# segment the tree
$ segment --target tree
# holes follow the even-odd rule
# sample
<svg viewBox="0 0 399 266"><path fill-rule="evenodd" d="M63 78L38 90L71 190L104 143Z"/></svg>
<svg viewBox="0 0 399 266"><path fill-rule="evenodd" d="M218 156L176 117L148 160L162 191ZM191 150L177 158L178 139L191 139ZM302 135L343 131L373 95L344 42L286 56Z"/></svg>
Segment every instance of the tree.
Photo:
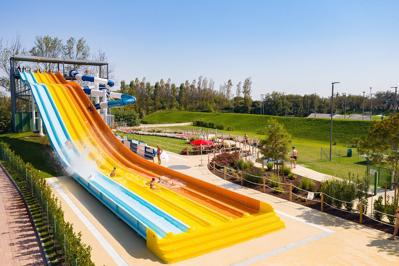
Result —
<svg viewBox="0 0 399 266"><path fill-rule="evenodd" d="M73 37L68 38L63 46L63 58L65 59L84 60L88 58L89 58L90 53L90 49L85 39L81 38L76 41L77 40Z"/></svg>
<svg viewBox="0 0 399 266"><path fill-rule="evenodd" d="M63 45L62 40L57 37L54 37L47 35L43 36L37 36L35 40L33 48L30 50L30 54L34 56L48 57L52 58L56 58L61 56L63 51ZM54 70L54 68L55 64L50 63L46 63L42 66L47 70Z"/></svg>
<svg viewBox="0 0 399 266"><path fill-rule="evenodd" d="M242 82L241 81L237 83L236 88L236 93L235 97L241 97L241 92Z"/></svg>
<svg viewBox="0 0 399 266"><path fill-rule="evenodd" d="M270 119L265 131L266 134L265 138L260 141L259 148L264 158L271 158L274 160L285 160L289 151L289 146L291 142L291 137L284 126L274 119Z"/></svg>
<svg viewBox="0 0 399 266"><path fill-rule="evenodd" d="M226 98L229 100L231 99L231 92L233 85L232 81L233 80L229 79L226 84L225 87Z"/></svg>
<svg viewBox="0 0 399 266"><path fill-rule="evenodd" d="M252 87L252 83L251 78L248 78L244 80L243 88L244 104L247 109L246 113L247 112L250 113L250 109L252 104L251 91Z"/></svg>
<svg viewBox="0 0 399 266"><path fill-rule="evenodd" d="M2 39L0 39L0 87L5 87L8 91L10 87L9 85L9 81L10 71L9 67L10 61L9 62L10 57L17 55L25 54L26 52L21 43L19 37L17 37L9 43L5 41L4 43Z"/></svg>
<svg viewBox="0 0 399 266"><path fill-rule="evenodd" d="M399 114L395 114L389 118L379 122L376 122L369 130L367 137L366 137L360 141L359 150L361 153L366 154L367 158L374 163L379 164L383 164L391 170L394 183L399 181Z"/></svg>
<svg viewBox="0 0 399 266"><path fill-rule="evenodd" d="M177 89L175 84L173 83L171 86L171 98L170 109L175 109L177 106Z"/></svg>
<svg viewBox="0 0 399 266"><path fill-rule="evenodd" d="M6 96L1 95L1 92L0 94L0 132L5 132L9 130L11 125L11 111L10 113L11 107L11 98Z"/></svg>

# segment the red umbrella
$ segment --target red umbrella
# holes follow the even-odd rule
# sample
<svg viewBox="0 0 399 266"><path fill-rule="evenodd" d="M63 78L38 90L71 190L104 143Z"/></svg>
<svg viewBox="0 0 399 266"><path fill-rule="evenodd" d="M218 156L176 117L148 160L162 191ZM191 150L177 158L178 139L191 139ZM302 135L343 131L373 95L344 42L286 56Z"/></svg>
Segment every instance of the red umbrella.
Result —
<svg viewBox="0 0 399 266"><path fill-rule="evenodd" d="M209 140L206 140L199 139L191 141L191 145L196 146L208 146L213 145L213 142Z"/></svg>

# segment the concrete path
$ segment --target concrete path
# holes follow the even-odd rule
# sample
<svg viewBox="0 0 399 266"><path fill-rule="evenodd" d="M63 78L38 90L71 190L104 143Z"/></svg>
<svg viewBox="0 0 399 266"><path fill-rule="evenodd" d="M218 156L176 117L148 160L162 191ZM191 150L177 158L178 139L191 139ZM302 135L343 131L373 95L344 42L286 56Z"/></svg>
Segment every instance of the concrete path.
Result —
<svg viewBox="0 0 399 266"><path fill-rule="evenodd" d="M264 236L178 263L172 265L399 265L399 241L388 241L388 234L345 220L263 193L231 183L212 174L207 168L207 156L193 156L185 156L169 153L169 160L164 164L173 169L189 174L198 178L269 203L274 207L277 213L286 224L286 228ZM52 185L59 184L54 194L59 198L65 213L65 218L73 224L75 229L82 232L82 240L93 248L92 253L95 263L101 265L118 265L117 260L103 247L111 245L124 262L130 265L161 265L160 261L148 251L144 240L72 179L68 177L53 178ZM97 237L93 232L92 226L101 234L106 244L98 242ZM79 209L80 215L73 209Z"/></svg>
<svg viewBox="0 0 399 266"><path fill-rule="evenodd" d="M320 182L325 181L331 179L337 179L337 177L334 177L334 176L322 173L316 171L297 164L296 167L291 169L291 172L295 174L309 178Z"/></svg>
<svg viewBox="0 0 399 266"><path fill-rule="evenodd" d="M26 209L21 197L12 183L6 175L0 166L0 256L0 264L4 266L27 265L45 265L40 250L40 245L35 234Z"/></svg>

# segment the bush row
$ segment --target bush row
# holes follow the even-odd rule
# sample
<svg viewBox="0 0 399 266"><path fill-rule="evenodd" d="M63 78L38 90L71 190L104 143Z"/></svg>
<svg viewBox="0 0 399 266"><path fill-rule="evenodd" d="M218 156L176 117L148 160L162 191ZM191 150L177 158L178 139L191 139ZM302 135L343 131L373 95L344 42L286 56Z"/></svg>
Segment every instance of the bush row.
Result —
<svg viewBox="0 0 399 266"><path fill-rule="evenodd" d="M39 204L43 212L47 213L48 223L52 229L54 239L61 248L63 246L65 265L95 265L91 260L91 247L81 242L81 233L75 233L71 223L65 221L64 214L58 201L47 184L40 171L36 169L30 164L25 162L17 155L10 148L7 144L0 142L0 155L3 161L6 161L11 170L17 174L19 178L25 182L26 187L30 188L30 192Z"/></svg>
<svg viewBox="0 0 399 266"><path fill-rule="evenodd" d="M390 200L388 199L386 203L383 202L383 197L379 196L377 200L374 203L374 210L373 215L376 220L381 221L386 216L390 224L394 224L395 220L395 212L396 208L398 205L398 198Z"/></svg>
<svg viewBox="0 0 399 266"><path fill-rule="evenodd" d="M194 126L210 128L214 129L225 130L231 131L234 129L230 127L226 127L225 129L224 125L220 124L216 124L212 122L208 122L199 120L195 121L193 123Z"/></svg>

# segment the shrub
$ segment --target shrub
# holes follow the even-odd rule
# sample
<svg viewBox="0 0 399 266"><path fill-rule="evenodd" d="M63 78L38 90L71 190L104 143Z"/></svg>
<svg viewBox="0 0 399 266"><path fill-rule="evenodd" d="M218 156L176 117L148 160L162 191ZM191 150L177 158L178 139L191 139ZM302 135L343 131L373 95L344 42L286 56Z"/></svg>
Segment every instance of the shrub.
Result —
<svg viewBox="0 0 399 266"><path fill-rule="evenodd" d="M77 233L73 228L71 223L64 221L64 214L60 204L54 195L50 187L43 177L41 172L28 163L26 164L15 152L11 150L7 144L0 142L0 158L6 162L8 169L12 170L12 177L20 188L31 188L26 190L22 189L22 194L25 195L25 193L33 197L39 205L44 215L44 209L49 218L48 223L50 224L54 224L53 238L58 246L64 246L64 261L63 265L89 265L91 266L95 264L91 261L91 247L85 244L81 240L81 233Z"/></svg>
<svg viewBox="0 0 399 266"><path fill-rule="evenodd" d="M304 177L303 177L300 182L299 187L305 190L310 191L315 191L315 182L312 180L308 178Z"/></svg>
<svg viewBox="0 0 399 266"><path fill-rule="evenodd" d="M244 175L245 179L251 182L259 184L262 184L262 176L256 173L253 173L249 171L250 172L245 172Z"/></svg>
<svg viewBox="0 0 399 266"><path fill-rule="evenodd" d="M332 205L338 208L342 208L344 204L347 210L352 210L353 206L353 201L357 198L360 200L362 200L366 194L356 188L359 187L358 180L352 181L354 180L328 180L321 185L321 190L324 194L328 195L325 199L327 203ZM367 205L363 206L367 208ZM331 197L336 199L329 198ZM347 202L345 203L341 201Z"/></svg>
<svg viewBox="0 0 399 266"><path fill-rule="evenodd" d="M236 164L239 159L239 153L237 152L233 152L235 153L222 153L216 156L212 159L212 162L214 162L218 165L223 166L233 167L235 168L237 167Z"/></svg>
<svg viewBox="0 0 399 266"><path fill-rule="evenodd" d="M285 166L284 166L282 171L284 176L287 176L291 173L291 169L289 167Z"/></svg>
<svg viewBox="0 0 399 266"><path fill-rule="evenodd" d="M267 185L274 189L273 192L279 193L283 193L284 192L284 188L282 184L281 185L282 181L281 177L275 174L274 174L270 176L270 178L267 183L269 184Z"/></svg>
<svg viewBox="0 0 399 266"><path fill-rule="evenodd" d="M378 212L374 212L374 214L373 215L376 220L381 221L381 220L383 216L382 212L383 213L384 212L383 197L381 196L379 196L377 200L374 203L374 210Z"/></svg>
<svg viewBox="0 0 399 266"><path fill-rule="evenodd" d="M237 162L237 167L238 169L246 171L252 168L253 167L253 163L250 161L246 161L242 159L239 159Z"/></svg>
<svg viewBox="0 0 399 266"><path fill-rule="evenodd" d="M289 180L296 180L297 177L292 173L289 173L287 177L288 177Z"/></svg>
<svg viewBox="0 0 399 266"><path fill-rule="evenodd" d="M384 209L385 209L385 213L388 214L387 217L389 221L390 224L394 224L395 220L395 212L397 204L398 203L397 200L395 201L390 202L392 203L387 202Z"/></svg>
<svg viewBox="0 0 399 266"><path fill-rule="evenodd" d="M193 125L196 126L210 128L222 130L224 129L224 126L221 124L216 124L212 122L208 122L199 120L195 121L194 120Z"/></svg>
<svg viewBox="0 0 399 266"><path fill-rule="evenodd" d="M272 171L273 169L274 164L272 162L268 162L267 165L267 169L268 171Z"/></svg>
<svg viewBox="0 0 399 266"><path fill-rule="evenodd" d="M182 155L188 155L189 153L189 148L186 147L185 149L184 147L180 153Z"/></svg>
<svg viewBox="0 0 399 266"><path fill-rule="evenodd" d="M334 200L333 198L340 198L341 184L339 180L328 180L324 182L321 186L321 192L327 195L325 198L325 202L335 207L339 208L343 207L341 201Z"/></svg>
<svg viewBox="0 0 399 266"><path fill-rule="evenodd" d="M125 122L127 126L135 126L140 124L140 121L139 116L135 110L134 107L128 106L125 107L113 108L112 107L111 112L115 118L115 122Z"/></svg>
<svg viewBox="0 0 399 266"><path fill-rule="evenodd" d="M338 195L342 196L339 198L344 201L346 201L346 203L344 203L345 207L348 211L351 211L353 208L353 201L356 197L356 187L354 183L347 180L343 180L342 182L341 180L341 186L342 190L341 191Z"/></svg>

